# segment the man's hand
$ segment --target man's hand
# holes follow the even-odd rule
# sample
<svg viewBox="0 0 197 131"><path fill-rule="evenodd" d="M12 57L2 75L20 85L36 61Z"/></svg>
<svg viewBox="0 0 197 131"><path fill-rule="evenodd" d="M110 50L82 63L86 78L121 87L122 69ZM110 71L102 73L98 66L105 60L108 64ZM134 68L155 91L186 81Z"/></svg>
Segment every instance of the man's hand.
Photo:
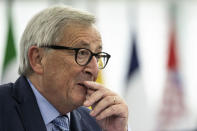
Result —
<svg viewBox="0 0 197 131"><path fill-rule="evenodd" d="M95 117L99 124L102 128L105 131L127 131L128 117L128 107L122 98L115 93L110 90L106 88L102 85L98 83L90 81L85 81L83 84L88 88L87 93L87 97L85 103L84 101L84 106L92 106L92 110L90 114L91 116Z"/></svg>

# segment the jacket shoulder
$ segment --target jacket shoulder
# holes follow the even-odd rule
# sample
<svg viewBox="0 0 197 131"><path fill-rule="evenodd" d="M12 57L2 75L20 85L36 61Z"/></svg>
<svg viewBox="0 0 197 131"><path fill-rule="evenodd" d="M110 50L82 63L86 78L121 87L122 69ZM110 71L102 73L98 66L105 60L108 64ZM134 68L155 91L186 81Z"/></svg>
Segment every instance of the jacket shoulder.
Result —
<svg viewBox="0 0 197 131"><path fill-rule="evenodd" d="M7 83L9 84L0 85L0 102L4 102L2 101L6 102L4 101L7 100L10 96L11 98L11 92L13 85L13 83Z"/></svg>

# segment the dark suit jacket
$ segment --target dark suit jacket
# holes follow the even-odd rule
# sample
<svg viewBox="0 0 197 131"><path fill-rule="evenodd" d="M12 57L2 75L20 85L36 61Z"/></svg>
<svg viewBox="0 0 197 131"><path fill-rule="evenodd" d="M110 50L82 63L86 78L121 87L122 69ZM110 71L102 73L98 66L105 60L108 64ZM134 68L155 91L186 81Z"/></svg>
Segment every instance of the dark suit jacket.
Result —
<svg viewBox="0 0 197 131"><path fill-rule="evenodd" d="M31 88L29 84L24 76L22 76L14 83L10 83L5 85L1 85L0 88L0 131L46 131L46 128L42 117L35 97ZM83 107L79 107L78 109L72 111L71 114L71 120L70 127L71 131L101 131L101 129L99 126L96 122L94 118L89 115L89 111L87 108Z"/></svg>

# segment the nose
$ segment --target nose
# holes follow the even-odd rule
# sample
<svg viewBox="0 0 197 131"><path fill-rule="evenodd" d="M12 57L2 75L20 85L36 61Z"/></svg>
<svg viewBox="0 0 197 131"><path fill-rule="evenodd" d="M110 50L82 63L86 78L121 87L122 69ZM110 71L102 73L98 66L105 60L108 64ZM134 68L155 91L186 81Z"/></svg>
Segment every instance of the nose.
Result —
<svg viewBox="0 0 197 131"><path fill-rule="evenodd" d="M97 77L99 70L97 60L95 56L93 56L90 62L86 65L85 69L85 73L90 75L93 76L93 80L95 81Z"/></svg>

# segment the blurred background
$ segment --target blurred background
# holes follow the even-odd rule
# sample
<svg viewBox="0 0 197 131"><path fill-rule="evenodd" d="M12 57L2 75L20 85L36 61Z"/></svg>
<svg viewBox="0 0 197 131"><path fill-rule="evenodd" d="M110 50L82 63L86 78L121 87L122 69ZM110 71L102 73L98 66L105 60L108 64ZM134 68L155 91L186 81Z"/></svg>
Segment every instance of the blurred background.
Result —
<svg viewBox="0 0 197 131"><path fill-rule="evenodd" d="M98 19L97 24L103 40L104 51L112 55L107 67L102 72L102 82L109 88L121 95L128 103L130 112L129 117L129 127L134 131L192 131L197 129L197 49L197 14L197 0L107 0L13 0L9 2L6 0L0 0L0 84L10 82L14 82L18 76L17 72L18 68L19 52L19 42L25 27L34 14L49 6L56 4L61 3L85 10L94 14Z"/></svg>

